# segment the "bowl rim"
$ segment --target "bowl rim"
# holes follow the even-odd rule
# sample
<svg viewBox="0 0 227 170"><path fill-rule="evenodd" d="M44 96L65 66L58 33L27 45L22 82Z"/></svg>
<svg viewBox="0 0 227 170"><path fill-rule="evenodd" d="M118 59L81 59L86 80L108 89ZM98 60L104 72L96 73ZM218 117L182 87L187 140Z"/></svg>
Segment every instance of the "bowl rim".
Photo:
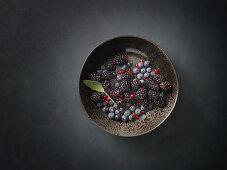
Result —
<svg viewBox="0 0 227 170"><path fill-rule="evenodd" d="M170 58L157 44L152 41L147 39L140 36L128 35L119 35L121 36L116 36L106 40L100 43L93 48L86 57L81 67L80 71L80 75L78 83L79 83L78 89L80 98L80 103L81 103L83 108L87 115L87 116L94 124L107 133L110 134L117 136L124 137L135 137L144 135L149 133L153 131L159 127L170 115L175 107L178 100L179 91L179 87L178 76L174 66L171 59ZM139 134L135 135L129 135L127 136L115 134L110 132L106 130L102 127L100 126L93 120L92 119L87 112L84 105L82 101L80 90L80 88L81 74L84 66L88 58L97 48L106 43L115 39L119 39L117 38L136 38L144 40L152 44L158 48L169 60L174 69L173 68L174 73L176 76L176 96L172 107L168 115L153 128L149 130Z"/></svg>

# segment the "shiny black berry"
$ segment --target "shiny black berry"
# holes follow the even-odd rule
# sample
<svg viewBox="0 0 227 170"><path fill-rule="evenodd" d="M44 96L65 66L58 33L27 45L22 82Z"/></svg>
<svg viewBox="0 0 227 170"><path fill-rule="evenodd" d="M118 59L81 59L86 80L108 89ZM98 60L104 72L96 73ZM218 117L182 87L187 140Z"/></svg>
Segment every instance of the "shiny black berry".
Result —
<svg viewBox="0 0 227 170"><path fill-rule="evenodd" d="M143 87L141 87L141 89L140 87L136 93L136 97L138 97L140 99L144 99L146 97L147 93L145 88Z"/></svg>
<svg viewBox="0 0 227 170"><path fill-rule="evenodd" d="M154 82L159 84L164 81L165 81L165 78L161 75L155 74L153 77Z"/></svg>
<svg viewBox="0 0 227 170"><path fill-rule="evenodd" d="M136 91L141 87L142 83L138 80L134 80L133 82L132 80L131 88L132 86L132 90Z"/></svg>
<svg viewBox="0 0 227 170"><path fill-rule="evenodd" d="M172 89L172 85L169 83L171 82L165 81L160 83L160 87L162 90L167 92L171 90Z"/></svg>
<svg viewBox="0 0 227 170"><path fill-rule="evenodd" d="M125 92L129 91L131 86L129 81L127 80L122 80L121 82L120 89L124 92Z"/></svg>
<svg viewBox="0 0 227 170"><path fill-rule="evenodd" d="M163 97L158 97L158 98L154 100L154 104L159 107L164 107L166 104L166 99Z"/></svg>
<svg viewBox="0 0 227 170"><path fill-rule="evenodd" d="M90 79L94 81L100 81L101 79L101 74L96 72L90 74Z"/></svg>
<svg viewBox="0 0 227 170"><path fill-rule="evenodd" d="M136 77L134 75L132 72L126 72L122 77L122 79L130 80Z"/></svg>
<svg viewBox="0 0 227 170"><path fill-rule="evenodd" d="M95 102L97 102L101 101L102 97L101 93L97 92L94 92L91 97L91 100Z"/></svg>
<svg viewBox="0 0 227 170"><path fill-rule="evenodd" d="M104 71L101 76L103 80L109 80L113 78L113 72L111 71Z"/></svg>
<svg viewBox="0 0 227 170"><path fill-rule="evenodd" d="M110 62L111 63L106 63L105 65L105 69L109 71L115 71L116 69L116 65L115 67L114 63Z"/></svg>
<svg viewBox="0 0 227 170"><path fill-rule="evenodd" d="M105 90L109 88L110 88L111 84L110 81L106 80L102 83L102 85Z"/></svg>
<svg viewBox="0 0 227 170"><path fill-rule="evenodd" d="M151 100L153 100L159 97L159 92L157 92L152 90L148 90L148 98Z"/></svg>
<svg viewBox="0 0 227 170"><path fill-rule="evenodd" d="M159 91L159 85L153 81L153 80L149 78L150 79L145 80L145 85L148 89L156 91Z"/></svg>
<svg viewBox="0 0 227 170"><path fill-rule="evenodd" d="M121 54L117 55L113 60L113 63L116 65L122 65L126 63L127 61L127 56L123 54Z"/></svg>

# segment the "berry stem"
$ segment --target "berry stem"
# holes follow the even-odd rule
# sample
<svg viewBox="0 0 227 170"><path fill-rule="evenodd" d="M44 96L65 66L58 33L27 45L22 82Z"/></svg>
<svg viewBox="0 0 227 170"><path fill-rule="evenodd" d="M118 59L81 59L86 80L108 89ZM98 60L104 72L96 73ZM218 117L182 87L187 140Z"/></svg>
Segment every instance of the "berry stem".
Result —
<svg viewBox="0 0 227 170"><path fill-rule="evenodd" d="M104 91L105 95L106 95L111 99L114 104L116 104L112 98L108 95L109 94Z"/></svg>

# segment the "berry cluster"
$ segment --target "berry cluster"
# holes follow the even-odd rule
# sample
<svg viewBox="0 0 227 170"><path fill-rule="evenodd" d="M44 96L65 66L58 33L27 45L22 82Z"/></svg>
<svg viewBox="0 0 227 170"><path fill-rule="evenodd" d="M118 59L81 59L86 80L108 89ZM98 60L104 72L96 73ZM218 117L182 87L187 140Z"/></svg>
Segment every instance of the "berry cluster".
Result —
<svg viewBox="0 0 227 170"><path fill-rule="evenodd" d="M162 75L158 74L158 70L154 69L150 66L150 61L146 61L142 60L134 65L132 62L127 59L127 55L119 53L111 60L105 63L101 70L98 70L90 75L90 79L96 81L100 81L103 87L110 97L109 97L103 93L95 92L91 95L91 100L97 103L98 107L102 108L102 111L108 114L108 118L123 122L132 121L140 118L138 117L150 110L152 110L155 106L160 107L164 107L166 104L166 96L171 90L172 86ZM114 102L111 100L113 98Z"/></svg>

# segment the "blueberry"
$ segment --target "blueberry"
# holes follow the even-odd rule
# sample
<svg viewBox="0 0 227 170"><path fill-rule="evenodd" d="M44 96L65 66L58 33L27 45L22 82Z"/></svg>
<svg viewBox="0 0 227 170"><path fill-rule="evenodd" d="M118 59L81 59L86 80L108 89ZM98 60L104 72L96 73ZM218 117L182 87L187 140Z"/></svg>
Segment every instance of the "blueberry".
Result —
<svg viewBox="0 0 227 170"><path fill-rule="evenodd" d="M109 112L114 112L115 111L114 107L109 107Z"/></svg>
<svg viewBox="0 0 227 170"><path fill-rule="evenodd" d="M128 121L128 116L124 115L121 117L123 119L121 120L125 122Z"/></svg>
<svg viewBox="0 0 227 170"><path fill-rule="evenodd" d="M143 85L144 81L142 78L140 81Z"/></svg>
<svg viewBox="0 0 227 170"><path fill-rule="evenodd" d="M138 74L140 72L139 68L135 67L133 70L134 75L135 74Z"/></svg>
<svg viewBox="0 0 227 170"><path fill-rule="evenodd" d="M124 115L128 116L132 113L128 110L126 110L124 113Z"/></svg>
<svg viewBox="0 0 227 170"><path fill-rule="evenodd" d="M144 69L143 67L140 71L141 73L145 73L146 71L145 67Z"/></svg>
<svg viewBox="0 0 227 170"><path fill-rule="evenodd" d="M143 106L140 107L140 108L142 111L147 109Z"/></svg>
<svg viewBox="0 0 227 170"><path fill-rule="evenodd" d="M118 109L118 105L116 104L115 104L112 106L116 109Z"/></svg>
<svg viewBox="0 0 227 170"><path fill-rule="evenodd" d="M147 68L146 71L150 73L152 70L151 68Z"/></svg>
<svg viewBox="0 0 227 170"><path fill-rule="evenodd" d="M152 71L150 74L153 76L156 74Z"/></svg>
<svg viewBox="0 0 227 170"><path fill-rule="evenodd" d="M105 95L102 91L101 95L104 96Z"/></svg>
<svg viewBox="0 0 227 170"><path fill-rule="evenodd" d="M122 113L123 113L125 109L123 108L119 108L121 114Z"/></svg>
<svg viewBox="0 0 227 170"><path fill-rule="evenodd" d="M108 115L108 118L111 119L115 118L115 114L112 112L111 111Z"/></svg>
<svg viewBox="0 0 227 170"><path fill-rule="evenodd" d="M120 120L121 118L120 114L116 114L115 116L115 120Z"/></svg>
<svg viewBox="0 0 227 170"><path fill-rule="evenodd" d="M135 117L132 113L129 117L130 122L131 121L135 120Z"/></svg>
<svg viewBox="0 0 227 170"><path fill-rule="evenodd" d="M126 108L128 108L132 105L130 103L126 103Z"/></svg>
<svg viewBox="0 0 227 170"><path fill-rule="evenodd" d="M144 78L143 77L143 75L144 74L141 73L137 74L137 78L140 79Z"/></svg>
<svg viewBox="0 0 227 170"><path fill-rule="evenodd" d="M120 110L118 108L116 111L115 109L115 114L120 114Z"/></svg>
<svg viewBox="0 0 227 170"><path fill-rule="evenodd" d="M149 77L150 73L146 72L145 74L144 72L144 77L147 78Z"/></svg>
<svg viewBox="0 0 227 170"><path fill-rule="evenodd" d="M138 65L139 68L142 68L144 66L143 62L139 62Z"/></svg>
<svg viewBox="0 0 227 170"><path fill-rule="evenodd" d="M136 108L136 107L132 105L129 109L131 112L134 112Z"/></svg>
<svg viewBox="0 0 227 170"><path fill-rule="evenodd" d="M104 106L102 109L103 112L108 112L108 110L109 110L107 106Z"/></svg>
<svg viewBox="0 0 227 170"><path fill-rule="evenodd" d="M118 82L116 82L115 85L116 88L120 86L120 83Z"/></svg>
<svg viewBox="0 0 227 170"><path fill-rule="evenodd" d="M146 67L150 65L150 61L145 61L144 64L145 68Z"/></svg>
<svg viewBox="0 0 227 170"><path fill-rule="evenodd" d="M152 110L153 109L153 105L151 104L149 104L147 108L148 110Z"/></svg>
<svg viewBox="0 0 227 170"><path fill-rule="evenodd" d="M102 102L101 102L97 103L98 108L99 107L102 107L103 106Z"/></svg>
<svg viewBox="0 0 227 170"><path fill-rule="evenodd" d="M141 115L141 109L137 108L135 111L135 112L137 115Z"/></svg>
<svg viewBox="0 0 227 170"><path fill-rule="evenodd" d="M105 102L101 103L104 105L102 106L107 106L107 103Z"/></svg>
<svg viewBox="0 0 227 170"><path fill-rule="evenodd" d="M114 106L112 105L114 104L112 100L110 100L109 103L110 106Z"/></svg>
<svg viewBox="0 0 227 170"><path fill-rule="evenodd" d="M127 64L126 66L125 64L121 66L121 70L126 70L127 68Z"/></svg>
<svg viewBox="0 0 227 170"><path fill-rule="evenodd" d="M133 63L130 61L128 61L127 66L130 67Z"/></svg>
<svg viewBox="0 0 227 170"><path fill-rule="evenodd" d="M122 76L118 74L116 78L117 81L121 81L122 80Z"/></svg>

